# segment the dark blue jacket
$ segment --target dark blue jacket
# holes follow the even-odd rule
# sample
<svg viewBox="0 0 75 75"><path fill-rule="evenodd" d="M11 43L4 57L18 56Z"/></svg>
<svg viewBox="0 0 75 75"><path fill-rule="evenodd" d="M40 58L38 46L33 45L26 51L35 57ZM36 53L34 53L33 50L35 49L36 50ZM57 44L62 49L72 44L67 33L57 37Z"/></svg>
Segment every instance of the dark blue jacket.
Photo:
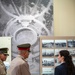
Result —
<svg viewBox="0 0 75 75"><path fill-rule="evenodd" d="M55 70L54 75L68 75L67 72L67 68L65 63L62 63L62 64L56 67ZM75 73L73 74L74 75L75 75Z"/></svg>

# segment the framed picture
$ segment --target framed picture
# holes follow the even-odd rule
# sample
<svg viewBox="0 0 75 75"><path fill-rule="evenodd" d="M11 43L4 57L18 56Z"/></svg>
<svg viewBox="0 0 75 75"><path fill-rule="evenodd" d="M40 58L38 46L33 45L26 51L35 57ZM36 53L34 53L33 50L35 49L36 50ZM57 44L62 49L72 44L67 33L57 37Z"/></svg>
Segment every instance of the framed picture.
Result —
<svg viewBox="0 0 75 75"><path fill-rule="evenodd" d="M42 68L42 75L54 75L54 68Z"/></svg>
<svg viewBox="0 0 75 75"><path fill-rule="evenodd" d="M54 40L42 40L42 47L45 48L53 48L54 46Z"/></svg>
<svg viewBox="0 0 75 75"><path fill-rule="evenodd" d="M75 40L68 40L67 43L69 48L75 47Z"/></svg>
<svg viewBox="0 0 75 75"><path fill-rule="evenodd" d="M42 55L43 57L47 57L50 56L50 57L54 56L54 50L52 49L43 49L42 51Z"/></svg>
<svg viewBox="0 0 75 75"><path fill-rule="evenodd" d="M42 65L45 66L54 66L54 58L42 58Z"/></svg>
<svg viewBox="0 0 75 75"><path fill-rule="evenodd" d="M75 57L75 49L68 49L68 50L70 53L70 55Z"/></svg>
<svg viewBox="0 0 75 75"><path fill-rule="evenodd" d="M66 47L66 40L55 40L55 47L58 48L62 48Z"/></svg>

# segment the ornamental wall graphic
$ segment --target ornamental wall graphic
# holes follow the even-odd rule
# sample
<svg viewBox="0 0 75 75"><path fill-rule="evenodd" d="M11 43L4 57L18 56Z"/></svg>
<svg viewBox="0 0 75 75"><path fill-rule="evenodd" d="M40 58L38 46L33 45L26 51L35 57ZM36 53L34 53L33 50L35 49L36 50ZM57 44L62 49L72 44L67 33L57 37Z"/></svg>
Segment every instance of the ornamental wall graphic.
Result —
<svg viewBox="0 0 75 75"><path fill-rule="evenodd" d="M17 56L18 53L16 45L17 46L18 44L25 43L31 43L32 45L31 51L30 55L28 59L30 67L30 72L31 70L32 75L39 75L39 49L40 51L39 46L39 37L42 36L49 36L53 35L53 0L0 0L0 36L8 36L12 37L12 59Z"/></svg>

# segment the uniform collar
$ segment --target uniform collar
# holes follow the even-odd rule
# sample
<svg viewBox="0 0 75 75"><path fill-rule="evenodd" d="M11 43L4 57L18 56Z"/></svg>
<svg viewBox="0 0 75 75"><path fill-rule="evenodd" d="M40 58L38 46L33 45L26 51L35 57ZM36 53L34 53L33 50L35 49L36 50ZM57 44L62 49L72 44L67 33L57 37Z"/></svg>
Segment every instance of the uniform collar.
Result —
<svg viewBox="0 0 75 75"><path fill-rule="evenodd" d="M16 56L24 60L25 61L27 60L22 56L20 55Z"/></svg>
<svg viewBox="0 0 75 75"><path fill-rule="evenodd" d="M3 64L3 62L0 58L0 64Z"/></svg>

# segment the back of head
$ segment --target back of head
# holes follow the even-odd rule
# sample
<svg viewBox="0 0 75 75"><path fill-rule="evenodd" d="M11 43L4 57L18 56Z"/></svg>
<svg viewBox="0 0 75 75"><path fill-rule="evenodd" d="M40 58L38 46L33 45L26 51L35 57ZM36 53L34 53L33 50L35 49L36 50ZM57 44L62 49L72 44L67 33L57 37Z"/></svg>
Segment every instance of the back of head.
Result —
<svg viewBox="0 0 75 75"><path fill-rule="evenodd" d="M72 56L70 54L68 50L62 50L58 53L62 56L64 56L64 60L66 64L68 71L68 75L72 75L72 74L74 70L74 65L72 60Z"/></svg>
<svg viewBox="0 0 75 75"><path fill-rule="evenodd" d="M68 50L62 50L59 52L62 57L63 55L65 59L66 58L70 56L70 54Z"/></svg>

